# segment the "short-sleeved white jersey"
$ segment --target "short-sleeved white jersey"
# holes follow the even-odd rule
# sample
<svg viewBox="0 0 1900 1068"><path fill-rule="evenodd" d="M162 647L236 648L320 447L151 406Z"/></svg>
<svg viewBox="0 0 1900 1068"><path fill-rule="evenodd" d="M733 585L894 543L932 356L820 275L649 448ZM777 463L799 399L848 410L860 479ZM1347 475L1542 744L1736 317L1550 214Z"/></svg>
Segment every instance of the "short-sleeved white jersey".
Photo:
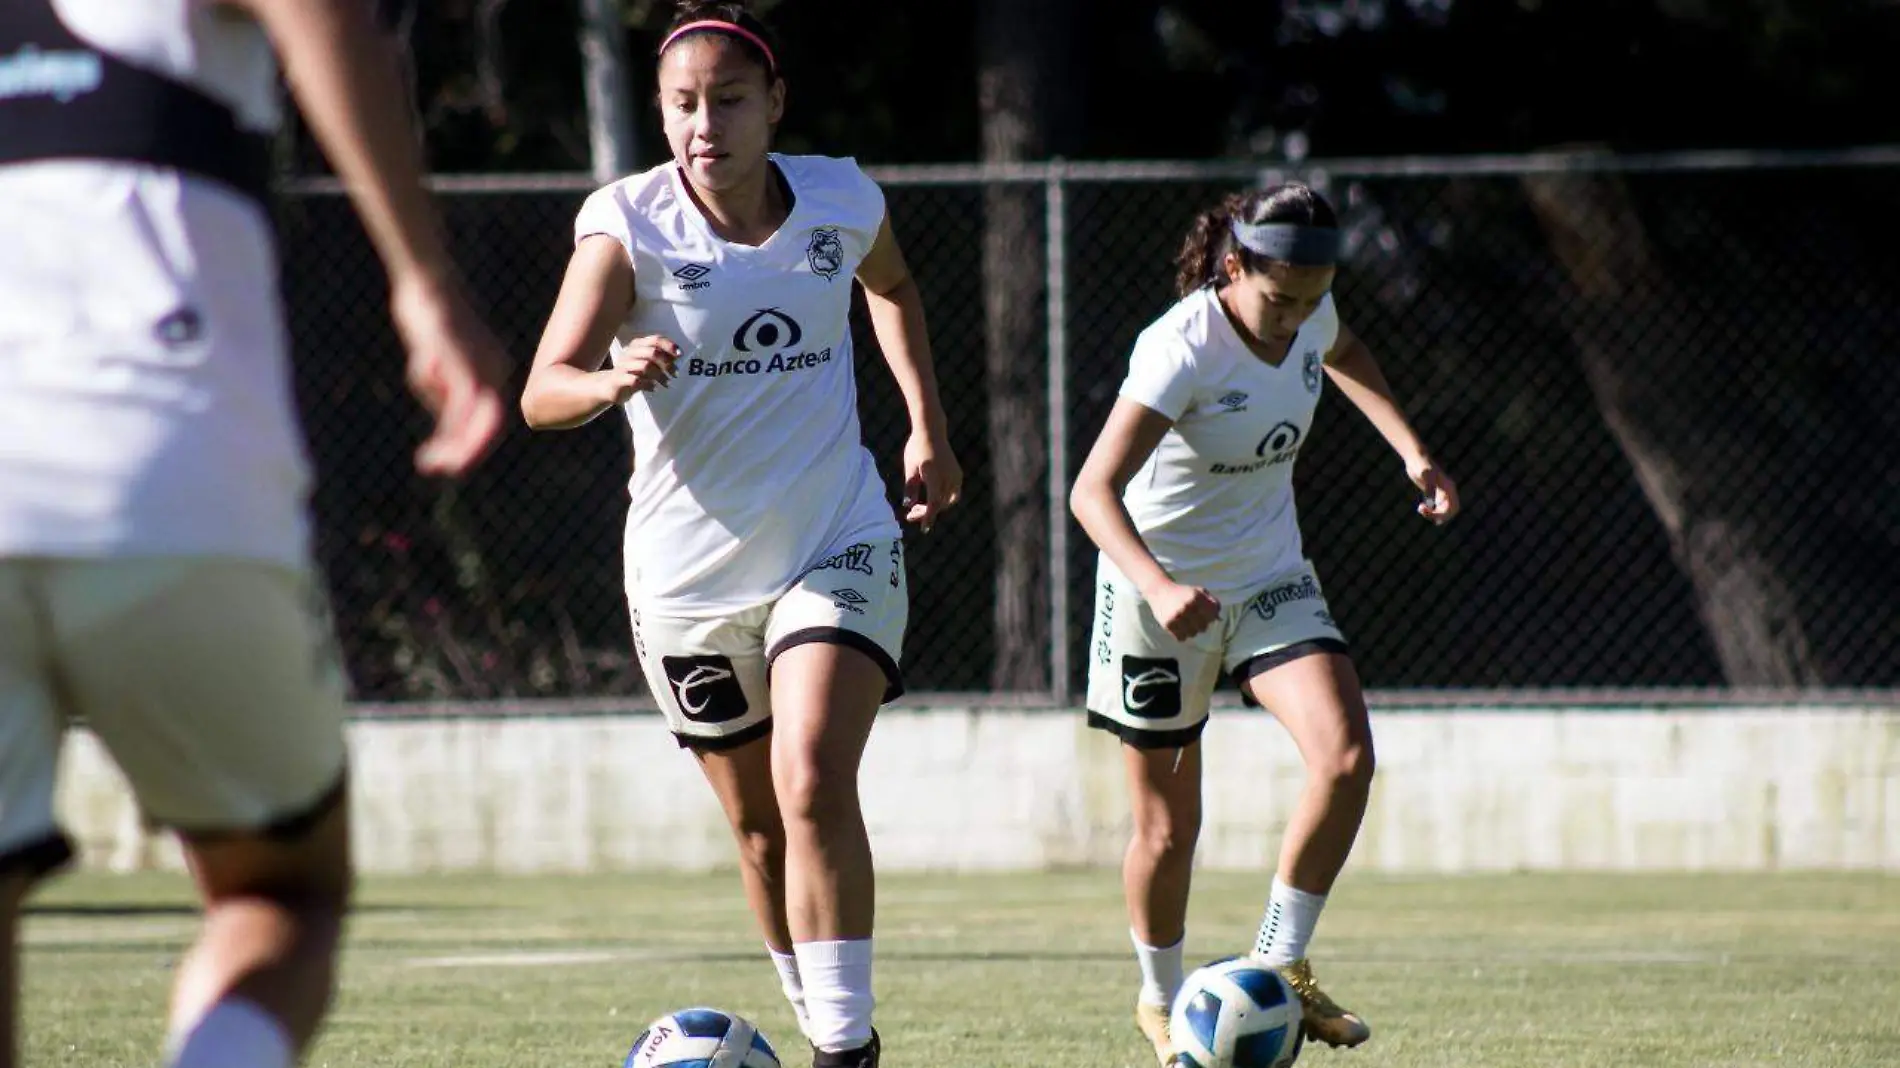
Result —
<svg viewBox="0 0 1900 1068"><path fill-rule="evenodd" d="M772 155L794 198L790 215L770 239L755 247L728 243L714 234L672 162L596 190L578 213L576 241L601 233L617 239L633 261L636 304L611 345L616 361L626 343L646 335L665 335L682 351L670 386L636 395L623 407L632 430L634 462L625 540L627 595L643 611L690 618L724 614L775 600L836 545L901 536L882 482L860 435L849 314L854 273L875 240L885 213L882 192L851 159Z"/></svg>
<svg viewBox="0 0 1900 1068"><path fill-rule="evenodd" d="M1281 363L1273 366L1254 354L1235 331L1212 287L1205 287L1179 301L1138 336L1120 395L1170 418L1174 424L1124 491L1124 503L1150 551L1177 582L1204 587L1226 602L1252 594L1267 580L1298 566L1304 557L1292 486L1293 464L1308 434L1325 379L1324 364L1338 337L1339 319L1330 293L1297 333Z"/></svg>
<svg viewBox="0 0 1900 1068"><path fill-rule="evenodd" d="M41 555L62 557L216 555L301 563L307 554L307 461L293 401L272 228L263 205L211 180L133 163L49 159L0 167L0 407L0 556ZM34 0L51 4L61 23L90 49L186 85L231 108L242 130L269 133L280 122L276 60L261 27L210 0ZM84 73L88 54L52 56L27 48L0 56L0 91L36 92L54 68ZM83 78L57 91L84 94Z"/></svg>

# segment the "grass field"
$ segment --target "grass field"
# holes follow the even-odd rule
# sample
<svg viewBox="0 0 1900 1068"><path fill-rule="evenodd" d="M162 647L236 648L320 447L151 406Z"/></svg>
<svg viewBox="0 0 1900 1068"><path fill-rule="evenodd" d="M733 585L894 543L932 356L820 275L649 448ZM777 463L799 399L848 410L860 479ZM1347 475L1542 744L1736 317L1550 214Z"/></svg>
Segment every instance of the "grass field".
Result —
<svg viewBox="0 0 1900 1068"><path fill-rule="evenodd" d="M1372 1043L1353 1053L1310 1048L1302 1065L1491 1068L1585 1066L1900 1065L1900 880L1870 876L1518 876L1414 879L1350 877L1334 895L1313 956L1331 991L1375 1025ZM351 932L339 1008L309 1064L515 1068L617 1066L642 1022L670 1008L709 1002L752 1016L777 1042L788 1066L810 1063L730 876L366 879ZM1151 1063L1129 1017L1136 977L1112 872L991 877L887 877L880 902L877 1011L889 1068L992 1068L1002 1065L1144 1068ZM86 876L61 880L34 900L24 929L26 1063L81 1068L152 1065L171 964L194 921L180 878ZM1190 924L1188 957L1202 961L1247 947L1265 887L1260 877L1201 874Z"/></svg>

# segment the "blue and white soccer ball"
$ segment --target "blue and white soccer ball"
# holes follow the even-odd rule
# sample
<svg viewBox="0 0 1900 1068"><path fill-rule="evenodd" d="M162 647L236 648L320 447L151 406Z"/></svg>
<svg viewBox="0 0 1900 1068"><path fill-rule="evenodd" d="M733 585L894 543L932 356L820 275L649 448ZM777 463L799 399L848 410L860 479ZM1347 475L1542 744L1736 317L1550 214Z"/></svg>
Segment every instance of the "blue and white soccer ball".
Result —
<svg viewBox="0 0 1900 1068"><path fill-rule="evenodd" d="M1244 957L1212 962L1188 976L1173 1005L1170 1018L1170 1038L1180 1068L1288 1068L1296 1062L1303 1045L1302 1005L1295 991L1277 971Z"/></svg>
<svg viewBox="0 0 1900 1068"><path fill-rule="evenodd" d="M635 1040L622 1068L780 1068L780 1062L770 1042L751 1022L736 1014L712 1008L698 1007L676 1011L654 1021Z"/></svg>

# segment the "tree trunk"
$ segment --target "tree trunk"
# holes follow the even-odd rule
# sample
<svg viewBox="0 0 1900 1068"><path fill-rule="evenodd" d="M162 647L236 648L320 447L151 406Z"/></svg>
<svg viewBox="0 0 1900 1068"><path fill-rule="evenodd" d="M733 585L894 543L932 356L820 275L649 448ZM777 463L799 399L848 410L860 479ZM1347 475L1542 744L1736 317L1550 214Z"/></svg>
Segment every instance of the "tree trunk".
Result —
<svg viewBox="0 0 1900 1068"><path fill-rule="evenodd" d="M1041 186L995 183L985 189L983 252L988 438L996 532L993 688L1004 692L1052 689L1050 643L1068 637L1049 633L1049 602L1046 384L1044 226ZM1046 157L1051 146L1063 80L1072 9L1071 0L984 0L978 20L978 87L983 159L987 162L1016 162Z"/></svg>
<svg viewBox="0 0 1900 1068"><path fill-rule="evenodd" d="M1714 388L1700 369L1723 364L1695 356L1713 341L1706 332L1678 328L1689 308L1658 263L1624 183L1616 175L1550 174L1523 178L1529 201L1576 293L1566 306L1566 319L1598 406L1670 539L1674 555L1693 587L1700 615L1729 685L1740 687L1805 687L1822 684L1822 671L1799 614L1798 601L1744 495L1732 493L1738 479L1756 485L1776 486L1778 435L1735 431L1754 421L1736 408L1749 402Z"/></svg>

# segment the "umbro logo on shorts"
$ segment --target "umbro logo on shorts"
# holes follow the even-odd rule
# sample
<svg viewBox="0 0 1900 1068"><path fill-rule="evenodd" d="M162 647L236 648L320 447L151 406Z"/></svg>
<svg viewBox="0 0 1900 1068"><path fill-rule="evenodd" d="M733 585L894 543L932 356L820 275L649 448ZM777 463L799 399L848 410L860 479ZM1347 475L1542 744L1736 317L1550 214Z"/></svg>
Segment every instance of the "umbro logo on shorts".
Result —
<svg viewBox="0 0 1900 1068"><path fill-rule="evenodd" d="M1144 719L1164 720L1176 718L1181 712L1181 680L1178 660L1171 658L1148 658L1124 655L1122 659L1122 689L1124 709L1131 716Z"/></svg>
<svg viewBox="0 0 1900 1068"><path fill-rule="evenodd" d="M869 598L857 590L850 588L842 588L831 591L831 595L835 600L836 607L860 615L866 614L862 606L869 603Z"/></svg>
<svg viewBox="0 0 1900 1068"><path fill-rule="evenodd" d="M713 724L729 722L744 717L749 707L730 658L718 655L706 656L662 656L662 666L676 704L686 718L695 722Z"/></svg>

